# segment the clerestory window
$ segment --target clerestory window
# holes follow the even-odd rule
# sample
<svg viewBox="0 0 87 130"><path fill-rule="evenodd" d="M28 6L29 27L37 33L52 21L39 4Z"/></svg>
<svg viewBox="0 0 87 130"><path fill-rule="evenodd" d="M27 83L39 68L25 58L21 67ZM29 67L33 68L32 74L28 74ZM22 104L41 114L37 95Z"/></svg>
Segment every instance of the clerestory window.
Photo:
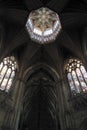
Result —
<svg viewBox="0 0 87 130"><path fill-rule="evenodd" d="M65 64L65 69L69 83L71 90L72 94L76 95L77 93L86 92L87 92L87 73L85 68L83 64L80 60L74 59L69 59L66 65Z"/></svg>
<svg viewBox="0 0 87 130"><path fill-rule="evenodd" d="M11 86L16 73L17 68L17 64L16 60L14 56L9 56L11 57L4 58L0 65L0 90L7 92L8 92Z"/></svg>

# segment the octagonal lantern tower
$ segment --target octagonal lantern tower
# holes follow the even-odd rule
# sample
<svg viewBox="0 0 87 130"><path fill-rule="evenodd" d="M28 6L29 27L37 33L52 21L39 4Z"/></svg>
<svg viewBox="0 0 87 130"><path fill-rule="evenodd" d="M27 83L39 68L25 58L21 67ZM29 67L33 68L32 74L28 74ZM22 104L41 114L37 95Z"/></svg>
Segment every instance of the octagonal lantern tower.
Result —
<svg viewBox="0 0 87 130"><path fill-rule="evenodd" d="M32 11L29 16L26 24L26 27L31 39L41 44L44 44L49 43L55 40L61 29L61 25L58 14L51 10L47 8L42 7L42 8Z"/></svg>

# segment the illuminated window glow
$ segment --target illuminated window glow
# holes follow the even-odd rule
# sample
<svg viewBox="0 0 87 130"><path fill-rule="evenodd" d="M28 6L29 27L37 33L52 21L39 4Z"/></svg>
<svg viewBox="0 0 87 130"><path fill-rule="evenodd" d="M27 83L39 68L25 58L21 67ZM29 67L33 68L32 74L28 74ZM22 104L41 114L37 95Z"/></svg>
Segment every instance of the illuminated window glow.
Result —
<svg viewBox="0 0 87 130"><path fill-rule="evenodd" d="M82 62L76 59L69 59L68 63L65 65L65 70L67 74L67 76L71 90L74 95L76 95L76 93L87 92L87 73L84 66L83 66Z"/></svg>
<svg viewBox="0 0 87 130"><path fill-rule="evenodd" d="M57 36L61 29L61 25L58 14L51 10L47 8L41 8L36 10L35 10L31 12L27 21L26 26L26 27L31 39L38 42L38 43L45 44L43 43L48 43L56 39Z"/></svg>
<svg viewBox="0 0 87 130"><path fill-rule="evenodd" d="M4 58L0 65L0 89L5 91L8 92L12 84L13 78L14 80L16 70L17 68L17 64L15 59L14 56L9 57L5 58Z"/></svg>

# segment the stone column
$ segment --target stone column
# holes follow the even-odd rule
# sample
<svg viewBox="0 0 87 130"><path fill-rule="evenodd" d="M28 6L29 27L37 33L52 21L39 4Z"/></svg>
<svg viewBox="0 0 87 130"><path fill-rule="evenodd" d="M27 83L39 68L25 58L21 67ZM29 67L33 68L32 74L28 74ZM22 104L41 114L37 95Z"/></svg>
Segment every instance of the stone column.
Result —
<svg viewBox="0 0 87 130"><path fill-rule="evenodd" d="M15 84L14 89L12 93L13 94L11 99L9 100L11 100L10 103L6 102L11 105L6 105L9 107L5 110L7 110L5 113L5 115L3 125L3 130L18 130L19 121L21 112L22 112L22 109L23 95L25 85L23 81L19 79L18 78Z"/></svg>

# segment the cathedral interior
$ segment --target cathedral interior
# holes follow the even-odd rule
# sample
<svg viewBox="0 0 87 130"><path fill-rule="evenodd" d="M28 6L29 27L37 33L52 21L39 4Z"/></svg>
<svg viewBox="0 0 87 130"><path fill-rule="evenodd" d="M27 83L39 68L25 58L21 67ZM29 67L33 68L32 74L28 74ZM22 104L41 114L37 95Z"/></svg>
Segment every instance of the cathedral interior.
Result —
<svg viewBox="0 0 87 130"><path fill-rule="evenodd" d="M87 0L0 0L0 130L87 130L87 66Z"/></svg>

